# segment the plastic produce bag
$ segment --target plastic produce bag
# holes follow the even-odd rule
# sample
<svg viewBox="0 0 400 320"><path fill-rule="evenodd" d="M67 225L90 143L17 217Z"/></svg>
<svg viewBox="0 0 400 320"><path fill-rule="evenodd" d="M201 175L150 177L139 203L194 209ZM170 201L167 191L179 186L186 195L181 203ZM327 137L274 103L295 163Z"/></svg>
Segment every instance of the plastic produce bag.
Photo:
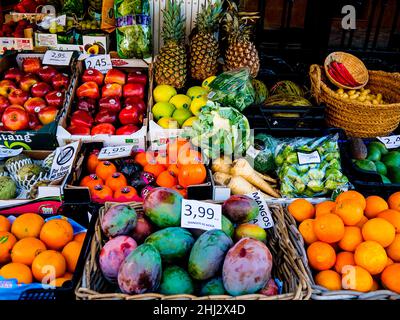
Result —
<svg viewBox="0 0 400 320"><path fill-rule="evenodd" d="M255 102L255 91L251 83L250 72L248 68L240 68L240 69L228 71L220 74L213 80L209 86L211 91L208 96L209 99L213 101L218 102L225 107L231 107L241 111L250 105Z"/></svg>
<svg viewBox="0 0 400 320"><path fill-rule="evenodd" d="M84 15L85 11L83 5L83 1L81 0L65 0L63 4L62 13L67 15L68 16L75 16L78 18L82 18Z"/></svg>
<svg viewBox="0 0 400 320"><path fill-rule="evenodd" d="M147 58L151 56L151 34L150 11L149 0L116 0L114 4L117 29L116 33L117 35L117 47L118 53L121 58Z"/></svg>
<svg viewBox="0 0 400 320"><path fill-rule="evenodd" d="M330 194L348 182L347 177L343 175L340 160L340 155L338 143L338 134L325 136L320 138L299 138L287 140L279 144L275 151L275 161L277 168L277 173L281 182L281 194L285 197L312 197Z"/></svg>
<svg viewBox="0 0 400 320"><path fill-rule="evenodd" d="M269 172L275 171L275 162L274 153L279 140L269 135L262 133L258 133L254 138L254 144L250 146L247 150L246 156L249 162L254 164L254 169L259 172L265 174Z"/></svg>

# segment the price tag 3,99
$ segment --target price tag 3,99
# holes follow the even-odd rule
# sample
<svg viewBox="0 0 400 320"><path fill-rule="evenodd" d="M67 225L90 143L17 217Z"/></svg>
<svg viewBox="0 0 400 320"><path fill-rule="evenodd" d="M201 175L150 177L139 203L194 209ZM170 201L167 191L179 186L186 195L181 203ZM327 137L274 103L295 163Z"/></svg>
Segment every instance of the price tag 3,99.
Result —
<svg viewBox="0 0 400 320"><path fill-rule="evenodd" d="M98 70L103 74L107 73L108 70L112 69L112 64L111 59L109 54L105 54L107 55L94 55L86 58L85 61L86 69L93 68Z"/></svg>
<svg viewBox="0 0 400 320"><path fill-rule="evenodd" d="M131 155L133 147L133 145L122 145L124 146L106 147L102 148L98 156L99 161L100 160L107 160L121 158L127 157Z"/></svg>
<svg viewBox="0 0 400 320"><path fill-rule="evenodd" d="M73 53L72 51L65 51L47 50L43 58L43 64L47 65L66 66L70 65L70 63Z"/></svg>
<svg viewBox="0 0 400 320"><path fill-rule="evenodd" d="M182 203L181 216L181 227L186 228L193 228L205 230L222 229L222 212L221 205L205 202L200 201L183 199Z"/></svg>
<svg viewBox="0 0 400 320"><path fill-rule="evenodd" d="M399 148L400 146L400 135L392 135L394 136L382 137L378 137L377 139L383 143L386 147L388 149L392 149Z"/></svg>
<svg viewBox="0 0 400 320"><path fill-rule="evenodd" d="M250 221L250 223L255 224L265 229L266 229L270 228L274 226L274 222L269 208L266 202L260 193L257 191L246 195L248 196L256 201L259 207L259 214L256 219Z"/></svg>

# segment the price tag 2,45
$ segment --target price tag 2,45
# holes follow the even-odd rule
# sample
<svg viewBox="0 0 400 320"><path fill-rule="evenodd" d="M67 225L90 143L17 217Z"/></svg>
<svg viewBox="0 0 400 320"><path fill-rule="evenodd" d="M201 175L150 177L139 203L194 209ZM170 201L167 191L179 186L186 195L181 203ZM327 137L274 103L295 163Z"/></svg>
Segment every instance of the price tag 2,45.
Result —
<svg viewBox="0 0 400 320"><path fill-rule="evenodd" d="M43 58L43 64L47 65L66 66L70 65L70 63L73 53L72 51L65 51L47 50Z"/></svg>
<svg viewBox="0 0 400 320"><path fill-rule="evenodd" d="M105 54L107 55L94 55L86 58L85 61L86 69L91 68L98 69L101 73L106 74L108 70L112 69L112 64L111 59L109 54Z"/></svg>
<svg viewBox="0 0 400 320"><path fill-rule="evenodd" d="M134 145L124 145L122 146L116 146L106 147L102 148L98 156L99 161L100 160L107 160L121 158L127 157L131 155Z"/></svg>
<svg viewBox="0 0 400 320"><path fill-rule="evenodd" d="M182 201L181 218L181 227L188 228L193 228L205 230L222 229L222 210L221 205L205 202L200 201L183 199Z"/></svg>
<svg viewBox="0 0 400 320"><path fill-rule="evenodd" d="M399 148L400 146L400 135L391 135L393 136L383 137L378 137L377 139L383 143L386 147L388 149L392 149Z"/></svg>

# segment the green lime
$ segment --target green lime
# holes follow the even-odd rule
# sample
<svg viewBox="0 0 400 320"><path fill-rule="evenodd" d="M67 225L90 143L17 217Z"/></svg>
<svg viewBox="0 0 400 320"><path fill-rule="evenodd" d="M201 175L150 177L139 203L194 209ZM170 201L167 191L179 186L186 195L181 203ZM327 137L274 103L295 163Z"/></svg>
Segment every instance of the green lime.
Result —
<svg viewBox="0 0 400 320"><path fill-rule="evenodd" d="M159 102L155 104L152 109L152 112L156 121L163 117L171 117L173 113L175 110L175 106L172 104L168 102Z"/></svg>
<svg viewBox="0 0 400 320"><path fill-rule="evenodd" d="M172 117L173 118L178 122L179 126L182 126L184 122L192 116L192 114L189 110L185 109L176 109L173 114Z"/></svg>
<svg viewBox="0 0 400 320"><path fill-rule="evenodd" d="M187 96L183 94L179 94L174 96L168 101L171 103L178 109L183 109L181 108L188 109L189 109L191 103L191 99Z"/></svg>

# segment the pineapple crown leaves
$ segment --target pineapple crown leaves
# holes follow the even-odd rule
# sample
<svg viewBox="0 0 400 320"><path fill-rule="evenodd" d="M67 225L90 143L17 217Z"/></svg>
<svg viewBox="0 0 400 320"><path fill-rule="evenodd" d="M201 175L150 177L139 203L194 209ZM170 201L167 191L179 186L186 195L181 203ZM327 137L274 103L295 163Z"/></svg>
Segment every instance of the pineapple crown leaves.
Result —
<svg viewBox="0 0 400 320"><path fill-rule="evenodd" d="M223 10L222 6L224 0L216 0L213 5L211 0L207 0L207 7L204 3L201 10L198 14L196 20L196 27L199 33L200 32L212 33L217 30L220 20L222 16L222 10Z"/></svg>
<svg viewBox="0 0 400 320"><path fill-rule="evenodd" d="M171 0L167 0L165 10L163 10L163 19L162 36L165 43L170 42L184 43L185 33L185 17L183 16L181 11L182 1Z"/></svg>

